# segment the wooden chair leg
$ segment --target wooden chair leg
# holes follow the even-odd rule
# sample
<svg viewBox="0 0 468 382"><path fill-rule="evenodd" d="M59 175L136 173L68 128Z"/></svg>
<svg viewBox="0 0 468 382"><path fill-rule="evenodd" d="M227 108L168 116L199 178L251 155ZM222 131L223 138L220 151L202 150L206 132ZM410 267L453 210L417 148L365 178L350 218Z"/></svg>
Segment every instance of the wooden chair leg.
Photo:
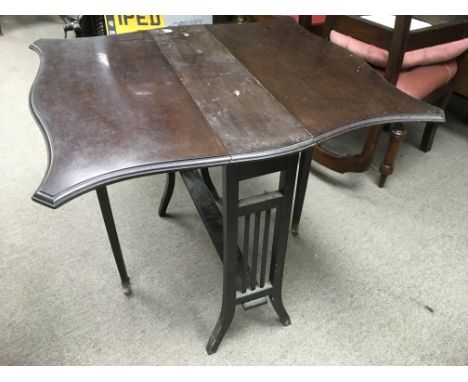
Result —
<svg viewBox="0 0 468 382"><path fill-rule="evenodd" d="M385 183L387 177L393 173L394 165L399 148L401 144L405 139L407 134L406 129L403 124L399 123L391 127L389 138L389 142L385 156L385 157L380 167L380 172L381 174L379 183L379 187L383 187Z"/></svg>
<svg viewBox="0 0 468 382"><path fill-rule="evenodd" d="M439 124L430 122L426 124L423 135L422 140L420 144L420 149L424 152L428 152L431 150L436 132ZM433 102L434 105L439 107L445 110L446 107L451 97L452 93L452 87L449 92L447 92L440 98L435 102ZM452 86L453 88L453 79L452 81Z"/></svg>
<svg viewBox="0 0 468 382"><path fill-rule="evenodd" d="M439 125L436 123L427 123L425 127L423 137L420 145L420 149L424 152L428 152L431 150L436 132Z"/></svg>
<svg viewBox="0 0 468 382"><path fill-rule="evenodd" d="M379 138L382 130L382 126L374 126L369 129L367 137L361 152L359 154L351 155L337 155L319 146L315 146L313 153L313 160L330 169L339 173L355 172L358 173L367 171L370 166L377 144Z"/></svg>

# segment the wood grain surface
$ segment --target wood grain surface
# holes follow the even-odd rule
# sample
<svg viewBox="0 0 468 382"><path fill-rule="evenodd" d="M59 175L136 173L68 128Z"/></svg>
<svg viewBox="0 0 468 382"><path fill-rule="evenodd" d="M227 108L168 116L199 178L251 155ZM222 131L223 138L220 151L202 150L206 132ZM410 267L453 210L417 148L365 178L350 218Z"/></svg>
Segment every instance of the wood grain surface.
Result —
<svg viewBox="0 0 468 382"><path fill-rule="evenodd" d="M373 69L362 60L343 49L296 26L294 21L289 18L279 18L274 22L239 24L228 29L221 25L206 26L226 47L303 125L314 136L316 143L356 128L390 122L442 120L443 113L439 109L415 100L401 92L378 76Z"/></svg>
<svg viewBox="0 0 468 382"><path fill-rule="evenodd" d="M279 18L265 23L256 23L179 27L164 30L140 32L124 35L84 38L72 40L39 40L31 46L40 56L41 64L30 94L31 110L45 137L49 154L47 174L32 199L54 208L81 194L107 184L142 175L276 157L303 150L324 139L364 126L397 121L443 121L443 114L439 109L411 99L377 76L364 62L301 28L291 20Z"/></svg>

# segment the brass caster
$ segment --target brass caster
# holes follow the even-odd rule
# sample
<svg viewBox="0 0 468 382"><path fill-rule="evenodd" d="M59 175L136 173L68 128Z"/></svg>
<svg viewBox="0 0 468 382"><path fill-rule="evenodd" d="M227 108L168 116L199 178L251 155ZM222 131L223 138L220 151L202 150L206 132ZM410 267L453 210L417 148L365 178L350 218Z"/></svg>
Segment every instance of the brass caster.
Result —
<svg viewBox="0 0 468 382"><path fill-rule="evenodd" d="M122 285L123 293L127 296L133 295L131 294L133 293L132 288L130 282L131 281L126 281L128 282L122 282Z"/></svg>

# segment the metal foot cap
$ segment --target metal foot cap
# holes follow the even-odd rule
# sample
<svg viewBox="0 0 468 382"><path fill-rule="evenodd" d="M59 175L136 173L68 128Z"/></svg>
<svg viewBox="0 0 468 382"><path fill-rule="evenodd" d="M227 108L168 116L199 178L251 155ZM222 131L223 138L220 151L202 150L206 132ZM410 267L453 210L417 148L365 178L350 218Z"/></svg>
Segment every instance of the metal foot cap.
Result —
<svg viewBox="0 0 468 382"><path fill-rule="evenodd" d="M126 296L130 296L133 293L130 281L126 282L122 282L122 286L123 292Z"/></svg>

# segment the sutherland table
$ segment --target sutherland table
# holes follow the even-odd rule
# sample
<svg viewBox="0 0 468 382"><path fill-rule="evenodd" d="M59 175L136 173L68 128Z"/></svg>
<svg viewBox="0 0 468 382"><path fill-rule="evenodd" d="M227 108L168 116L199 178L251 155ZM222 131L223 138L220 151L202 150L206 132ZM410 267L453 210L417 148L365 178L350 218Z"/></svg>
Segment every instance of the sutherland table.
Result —
<svg viewBox="0 0 468 382"><path fill-rule="evenodd" d="M106 188L108 184L144 175L167 173L167 181L159 212L164 217L174 186L174 173L180 173L223 263L223 289L221 313L207 345L209 355L216 351L233 318L236 303L248 308L264 303L268 296L283 325L291 324L281 298L283 271L297 171L297 183L293 217L293 231L297 230L307 183L312 148L319 142L357 128L384 123L412 121L441 122L445 119L441 110L410 98L383 80L363 61L303 29L287 17L261 23L179 27L120 35L67 40L40 39L31 46L41 57L40 68L30 94L31 110L46 139L49 155L48 171L32 199L54 209L88 191L96 190L112 249L126 295L132 292L123 260ZM241 180L279 172L279 184L276 191L239 200L239 184ZM210 166L222 166L223 198L218 198L207 171ZM244 230L238 236L238 226Z"/></svg>

